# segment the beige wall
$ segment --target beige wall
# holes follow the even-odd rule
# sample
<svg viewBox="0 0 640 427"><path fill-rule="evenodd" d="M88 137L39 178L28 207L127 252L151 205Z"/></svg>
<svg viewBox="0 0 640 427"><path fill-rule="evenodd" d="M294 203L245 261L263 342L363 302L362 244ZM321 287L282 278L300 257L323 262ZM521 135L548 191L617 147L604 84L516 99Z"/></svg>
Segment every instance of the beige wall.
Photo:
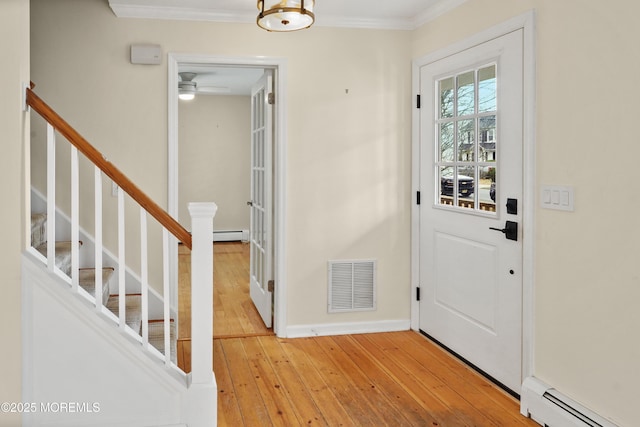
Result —
<svg viewBox="0 0 640 427"><path fill-rule="evenodd" d="M20 208L25 202L25 190L28 186L24 181L24 159L28 157L28 145L24 143L28 138L28 118L22 111L22 84L29 82L29 0L9 0L0 2L0 51L3 57L3 64L0 68L0 127L2 131L2 156L0 156L0 168L3 184L0 188L0 198L3 202L3 207L0 211L0 222L3 226L2 237L2 248L0 252L0 269L2 273L2 295L0 299L0 340L2 340L2 352L0 368L0 402L21 402L22 346L21 333L21 279L20 256L25 240L26 221ZM15 426L20 424L20 415L0 412L0 426Z"/></svg>
<svg viewBox="0 0 640 427"><path fill-rule="evenodd" d="M179 184L179 217L188 230L191 230L189 213L187 207L189 202L215 201L218 207L214 223L214 230L249 230L249 209L245 203L250 200L251 112L251 96L242 96L200 95L190 101L179 101L179 152L178 156Z"/></svg>
<svg viewBox="0 0 640 427"><path fill-rule="evenodd" d="M288 321L290 325L379 320L408 320L410 291L410 154L411 150L410 49L411 32L315 28L293 34L268 34L253 24L222 24L157 20L117 19L104 1L33 0L32 72L40 94L155 200L166 206L167 178L167 63L157 66L130 65L127 57L131 43L159 43L165 52L245 56L263 55L288 59L288 93L286 186L288 203L286 211L287 241ZM327 315L327 260L378 258L379 303L377 312Z"/></svg>
<svg viewBox="0 0 640 427"><path fill-rule="evenodd" d="M609 3L592 0L538 1L470 0L460 8L415 32L413 56L417 58L533 8L536 12L537 37L536 194L540 185L569 185L575 188L575 211L570 213L540 209L536 203L535 273L535 375L599 413L625 426L639 425L640 419L636 409L640 371L637 366L640 355L639 325L640 277L637 271L640 233L636 218L640 203L632 186L636 173L635 160L640 157L637 124L639 91L632 76L640 75L640 57L636 54L640 31L637 23L640 4L631 0Z"/></svg>

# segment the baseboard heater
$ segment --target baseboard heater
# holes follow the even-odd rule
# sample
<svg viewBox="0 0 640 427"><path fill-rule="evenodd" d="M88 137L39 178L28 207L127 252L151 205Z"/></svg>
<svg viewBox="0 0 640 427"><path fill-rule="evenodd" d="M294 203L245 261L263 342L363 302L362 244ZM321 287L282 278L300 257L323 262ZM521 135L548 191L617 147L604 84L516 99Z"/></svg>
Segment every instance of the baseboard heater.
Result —
<svg viewBox="0 0 640 427"><path fill-rule="evenodd" d="M521 401L520 410L521 414L532 419L542 426L553 427L618 427L613 423L605 419L564 395L548 385L533 377L528 377L523 383L521 393Z"/></svg>
<svg viewBox="0 0 640 427"><path fill-rule="evenodd" d="M228 231L213 231L213 242L237 241L241 241L246 242L249 238L249 230L232 230Z"/></svg>

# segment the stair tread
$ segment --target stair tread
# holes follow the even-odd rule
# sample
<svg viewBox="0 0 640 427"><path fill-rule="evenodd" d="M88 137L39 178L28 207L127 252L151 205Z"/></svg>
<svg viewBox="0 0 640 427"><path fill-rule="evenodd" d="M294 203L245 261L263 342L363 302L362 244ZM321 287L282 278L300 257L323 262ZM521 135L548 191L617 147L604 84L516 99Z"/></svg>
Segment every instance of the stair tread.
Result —
<svg viewBox="0 0 640 427"><path fill-rule="evenodd" d="M95 288L96 268L81 268L79 271L79 285L91 295L95 297ZM103 294L102 299L103 305L108 302L110 292L108 283L114 272L114 268L110 267L106 267L102 269Z"/></svg>
<svg viewBox="0 0 640 427"><path fill-rule="evenodd" d="M32 213L31 216L31 221L32 229L35 226L43 224L46 221L47 215L46 213Z"/></svg>
<svg viewBox="0 0 640 427"><path fill-rule="evenodd" d="M46 239L46 213L32 213L31 218L31 245L45 257L47 257L48 247ZM125 305L126 316L125 321L128 326L138 333L141 333L142 325L142 296L138 294L127 294ZM55 241L55 265L67 275L71 277L71 261L72 241ZM103 303L114 315L119 316L119 295L110 295L108 283L114 272L114 268L105 266L102 270L103 294ZM149 320L148 325L148 342L164 355L164 320ZM79 268L79 284L85 291L94 297L96 272L96 268ZM177 364L177 334L175 322L171 318L170 325L170 357L173 362Z"/></svg>
<svg viewBox="0 0 640 427"><path fill-rule="evenodd" d="M141 313L142 301L141 295L137 294L125 295L125 321L128 326L138 333L141 331L142 317ZM119 301L120 299L118 295L111 295L107 302L106 307L117 316L119 316Z"/></svg>
<svg viewBox="0 0 640 427"><path fill-rule="evenodd" d="M95 283L96 272L96 268L79 268L79 277L80 285L84 287L83 283L84 284L91 284ZM113 267L103 267L102 271L103 283L107 282L111 277L113 275L114 269Z"/></svg>
<svg viewBox="0 0 640 427"><path fill-rule="evenodd" d="M55 244L56 255L61 254L69 254L70 257L71 249L71 241L56 241ZM43 242L35 248L39 251L39 252L46 256L48 247L47 242Z"/></svg>
<svg viewBox="0 0 640 427"><path fill-rule="evenodd" d="M66 274L70 276L71 270L71 249L72 245L70 241L56 241L55 244L55 265ZM39 251L43 256L47 257L48 245L46 241L34 248ZM82 242L79 243L82 245Z"/></svg>
<svg viewBox="0 0 640 427"><path fill-rule="evenodd" d="M164 321L159 320L157 321L149 321L148 326L148 336L149 344L153 345L157 350L164 354ZM176 364L177 346L177 342L176 325L172 318L170 324L170 348L171 360Z"/></svg>
<svg viewBox="0 0 640 427"><path fill-rule="evenodd" d="M46 227L47 223L47 213L31 213L31 245L46 258L48 250ZM125 299L125 323L136 332L140 334L142 329L142 296L138 294L126 294ZM72 241L55 241L55 265L64 273L71 277L71 261ZM102 270L103 296L103 305L115 315L119 317L119 295L110 295L108 283L114 273L114 268L105 266ZM148 343L164 354L164 320L148 320ZM95 293L96 268L79 268L79 286L93 297ZM171 318L170 325L170 359L177 364L177 332L175 322ZM78 244L82 246L82 240Z"/></svg>
<svg viewBox="0 0 640 427"><path fill-rule="evenodd" d="M36 247L42 244L46 239L46 221L47 215L44 213L31 213L31 245Z"/></svg>

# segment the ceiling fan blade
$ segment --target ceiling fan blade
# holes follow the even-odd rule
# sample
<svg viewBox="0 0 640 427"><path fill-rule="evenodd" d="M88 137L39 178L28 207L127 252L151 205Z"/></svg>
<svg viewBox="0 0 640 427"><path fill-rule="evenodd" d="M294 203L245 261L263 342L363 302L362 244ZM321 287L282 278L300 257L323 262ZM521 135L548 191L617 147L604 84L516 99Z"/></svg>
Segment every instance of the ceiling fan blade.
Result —
<svg viewBox="0 0 640 427"><path fill-rule="evenodd" d="M221 86L198 86L197 88L197 92L199 93L214 94L221 94L230 93L230 89L229 87Z"/></svg>

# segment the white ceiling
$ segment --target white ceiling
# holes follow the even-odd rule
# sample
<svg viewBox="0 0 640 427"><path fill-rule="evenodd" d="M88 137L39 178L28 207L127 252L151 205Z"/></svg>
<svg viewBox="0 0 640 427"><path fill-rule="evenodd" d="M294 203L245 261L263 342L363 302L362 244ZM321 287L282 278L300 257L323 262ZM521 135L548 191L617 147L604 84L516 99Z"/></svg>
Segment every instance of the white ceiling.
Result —
<svg viewBox="0 0 640 427"><path fill-rule="evenodd" d="M316 19L315 26L385 29L412 30L463 3L467 0L316 0L315 11ZM257 0L108 0L111 7L117 17L164 19L177 19L222 22L255 22L257 11Z"/></svg>

